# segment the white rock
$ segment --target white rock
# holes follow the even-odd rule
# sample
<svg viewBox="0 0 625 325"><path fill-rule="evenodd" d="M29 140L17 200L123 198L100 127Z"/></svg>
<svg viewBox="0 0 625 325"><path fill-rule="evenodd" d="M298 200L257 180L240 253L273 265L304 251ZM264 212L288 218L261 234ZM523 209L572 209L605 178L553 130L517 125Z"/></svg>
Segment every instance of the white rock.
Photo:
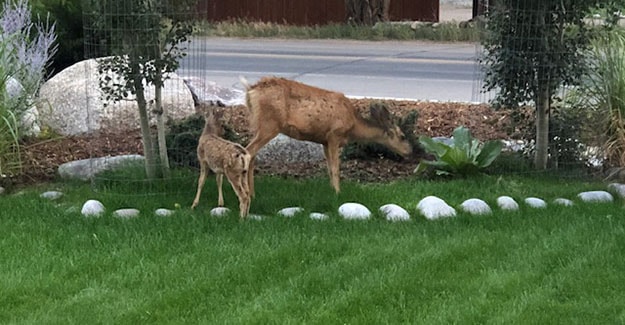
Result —
<svg viewBox="0 0 625 325"><path fill-rule="evenodd" d="M119 209L114 211L112 215L117 218L122 219L130 219L138 217L140 215L140 211L138 209L130 208L126 208L122 209Z"/></svg>
<svg viewBox="0 0 625 325"><path fill-rule="evenodd" d="M134 96L130 96L119 102L105 104L102 99L105 98L99 86L100 76L96 59L89 59L77 63L61 71L42 85L39 94L39 102L45 103L45 108L39 107L40 123L63 135L73 135L105 129L113 131L134 130L139 128L139 121L137 105ZM176 120L185 118L195 113L194 103L189 89L178 75L171 73L165 81L162 93L164 107L167 117ZM154 85L146 86L146 99L151 102L154 98ZM109 75L115 80L120 80L119 75ZM150 113L151 121L155 120L155 115Z"/></svg>
<svg viewBox="0 0 625 325"><path fill-rule="evenodd" d="M365 220L371 218L371 213L369 209L363 205L359 203L344 203L339 207L338 211L339 215L346 219L353 220Z"/></svg>
<svg viewBox="0 0 625 325"><path fill-rule="evenodd" d="M136 164L143 164L144 160L144 157L140 155L122 155L118 156L114 156L84 159L73 161L61 164L58 168L58 172L61 178L66 179L76 179L85 181L91 179L96 175L104 171L114 170Z"/></svg>
<svg viewBox="0 0 625 325"><path fill-rule="evenodd" d="M529 197L524 200L526 204L533 208L546 208L546 206L547 206L545 201L539 198L533 197Z"/></svg>
<svg viewBox="0 0 625 325"><path fill-rule="evenodd" d="M611 202L613 201L613 197L609 192L603 191L586 191L588 192L583 192L578 194L578 196L582 201L587 202Z"/></svg>
<svg viewBox="0 0 625 325"><path fill-rule="evenodd" d="M562 198L557 198L554 200L554 204L565 206L572 206L574 205L573 201L568 199Z"/></svg>
<svg viewBox="0 0 625 325"><path fill-rule="evenodd" d="M5 192L5 188L0 186L0 195L4 194Z"/></svg>
<svg viewBox="0 0 625 325"><path fill-rule="evenodd" d="M63 195L63 193L58 191L48 191L43 193L39 196L42 198L52 200L56 200L62 197Z"/></svg>
<svg viewBox="0 0 625 325"><path fill-rule="evenodd" d="M263 220L265 218L261 215L255 214L249 214L248 217L249 219L259 221Z"/></svg>
<svg viewBox="0 0 625 325"><path fill-rule="evenodd" d="M515 211L519 210L519 206L517 202L512 198L508 196L501 196L497 198L497 205L503 210L511 211Z"/></svg>
<svg viewBox="0 0 625 325"><path fill-rule="evenodd" d="M410 220L410 215L405 209L398 205L394 204L387 204L380 207L379 210L384 216L388 221L406 221Z"/></svg>
<svg viewBox="0 0 625 325"><path fill-rule="evenodd" d="M617 195L622 198L625 198L625 184L617 183L612 183L608 185L608 189L613 191L616 192Z"/></svg>
<svg viewBox="0 0 625 325"><path fill-rule="evenodd" d="M174 212L175 211L168 209L164 208L160 208L155 210L155 214L156 216L165 217L171 216Z"/></svg>
<svg viewBox="0 0 625 325"><path fill-rule="evenodd" d="M472 199L465 200L460 206L462 210L473 215L483 215L492 213L490 206L484 201L480 199L474 198L470 198Z"/></svg>
<svg viewBox="0 0 625 325"><path fill-rule="evenodd" d="M213 208L210 212L210 215L214 217L220 217L228 215L230 213L230 209L225 207L215 207L217 208Z"/></svg>
<svg viewBox="0 0 625 325"><path fill-rule="evenodd" d="M22 129L22 135L31 136L35 137L40 135L41 129L39 123L39 114L37 108L33 106L24 111L21 120L20 125Z"/></svg>
<svg viewBox="0 0 625 325"><path fill-rule="evenodd" d="M283 134L279 134L271 140L259 150L255 159L260 163L270 164L273 163L278 163L287 164L301 162L316 162L323 161L325 158L322 145L314 142L298 140L287 136Z"/></svg>
<svg viewBox="0 0 625 325"><path fill-rule="evenodd" d="M435 196L427 196L420 201L417 205L417 209L426 219L431 220L448 217L452 217L456 216L456 210L449 205L443 200Z"/></svg>
<svg viewBox="0 0 625 325"><path fill-rule="evenodd" d="M304 209L300 207L287 207L289 208L284 208L278 211L277 214L286 217L292 217L299 213L303 212Z"/></svg>
<svg viewBox="0 0 625 325"><path fill-rule="evenodd" d="M100 201L96 200L87 200L83 205L81 210L81 214L86 217L99 217L103 214L105 210L104 206Z"/></svg>
<svg viewBox="0 0 625 325"><path fill-rule="evenodd" d="M309 218L315 220L325 220L329 219L329 216L327 214L314 212L312 213L310 213Z"/></svg>

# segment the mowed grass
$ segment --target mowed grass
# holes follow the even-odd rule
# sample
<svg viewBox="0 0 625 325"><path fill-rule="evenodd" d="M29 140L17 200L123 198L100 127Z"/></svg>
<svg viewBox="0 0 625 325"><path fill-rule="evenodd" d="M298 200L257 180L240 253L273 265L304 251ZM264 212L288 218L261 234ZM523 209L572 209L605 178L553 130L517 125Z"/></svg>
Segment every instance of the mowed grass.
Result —
<svg viewBox="0 0 625 325"><path fill-rule="evenodd" d="M189 210L195 190L194 175L178 181L177 191L148 195L131 182L110 183L106 188L75 184L51 184L0 197L0 324L172 324L179 323L202 324L483 324L598 324L625 323L625 215L620 198L613 203L589 204L574 199L580 191L605 189L605 184L535 176L487 176L462 180L440 181L407 180L385 184L365 184L343 181L341 194L335 196L326 178L303 180L259 177L251 212L264 215L264 220L238 221L236 199L228 185L224 187L227 205L233 209L232 216L221 218L208 217L208 210L216 204L215 183L209 178L198 211ZM455 218L428 222L415 211L416 202L427 195L437 195L456 207L468 197L484 198L494 209L493 215L477 217L461 213ZM532 209L521 204L521 212L503 212L494 206L498 195L511 195L519 201L531 195L550 201L559 196L576 200L574 208L550 205L545 209ZM374 219L366 221L340 220L335 210L344 202L362 202L374 212ZM387 223L377 212L379 205L395 202L411 212L411 222ZM86 220L78 211L83 202L91 197L101 200L107 208L106 216ZM139 207L144 214L135 220L119 220L110 216L114 208ZM307 213L289 219L275 215L276 210L289 206L303 206ZM38 197L41 191L51 189L62 190L66 195L55 203ZM183 207L167 218L153 216L151 212L160 207L172 207L177 202ZM308 212L327 212L331 218L326 221L309 220Z"/></svg>

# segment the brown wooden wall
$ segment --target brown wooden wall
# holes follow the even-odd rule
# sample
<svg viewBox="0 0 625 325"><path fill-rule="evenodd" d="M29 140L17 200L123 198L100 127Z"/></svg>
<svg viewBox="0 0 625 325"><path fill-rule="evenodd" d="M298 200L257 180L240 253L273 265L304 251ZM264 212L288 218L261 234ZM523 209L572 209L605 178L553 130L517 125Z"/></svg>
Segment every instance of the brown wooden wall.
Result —
<svg viewBox="0 0 625 325"><path fill-rule="evenodd" d="M281 23L296 25L321 25L329 23L338 23L346 21L344 0L199 0L198 10L201 17L210 21L221 21L235 19L241 19L249 21L259 21ZM392 21L408 20L429 21L439 21L439 0L391 0L390 17Z"/></svg>

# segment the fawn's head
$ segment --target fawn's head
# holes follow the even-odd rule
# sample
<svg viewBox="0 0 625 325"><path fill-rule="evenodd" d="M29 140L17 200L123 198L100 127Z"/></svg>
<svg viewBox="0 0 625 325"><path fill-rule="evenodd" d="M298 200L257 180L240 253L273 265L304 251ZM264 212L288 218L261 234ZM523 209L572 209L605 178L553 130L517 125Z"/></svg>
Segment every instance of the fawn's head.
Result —
<svg viewBox="0 0 625 325"><path fill-rule="evenodd" d="M222 120L224 113L224 109L220 109L225 106L225 105L219 101L215 102L212 101L200 104L197 110L205 119L204 134L211 134L219 136L223 136L224 132L222 124Z"/></svg>

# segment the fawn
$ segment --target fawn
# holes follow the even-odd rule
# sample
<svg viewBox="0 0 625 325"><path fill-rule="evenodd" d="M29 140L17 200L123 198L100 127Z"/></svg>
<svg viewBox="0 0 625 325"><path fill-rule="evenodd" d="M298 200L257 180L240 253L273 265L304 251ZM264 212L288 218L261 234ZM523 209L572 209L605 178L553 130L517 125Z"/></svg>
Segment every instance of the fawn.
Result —
<svg viewBox="0 0 625 325"><path fill-rule="evenodd" d="M248 215L251 199L248 178L251 156L244 147L236 143L223 139L223 128L218 122L221 118L223 114L216 111L214 107L208 107L205 111L205 123L203 131L199 139L197 150L198 159L200 166L200 173L196 195L192 205L192 209L198 205L201 193L206 177L208 169L212 170L216 175L218 191L218 206L222 207L224 203L222 191L223 176L225 175L230 183L238 198L239 202L240 217L243 219Z"/></svg>

